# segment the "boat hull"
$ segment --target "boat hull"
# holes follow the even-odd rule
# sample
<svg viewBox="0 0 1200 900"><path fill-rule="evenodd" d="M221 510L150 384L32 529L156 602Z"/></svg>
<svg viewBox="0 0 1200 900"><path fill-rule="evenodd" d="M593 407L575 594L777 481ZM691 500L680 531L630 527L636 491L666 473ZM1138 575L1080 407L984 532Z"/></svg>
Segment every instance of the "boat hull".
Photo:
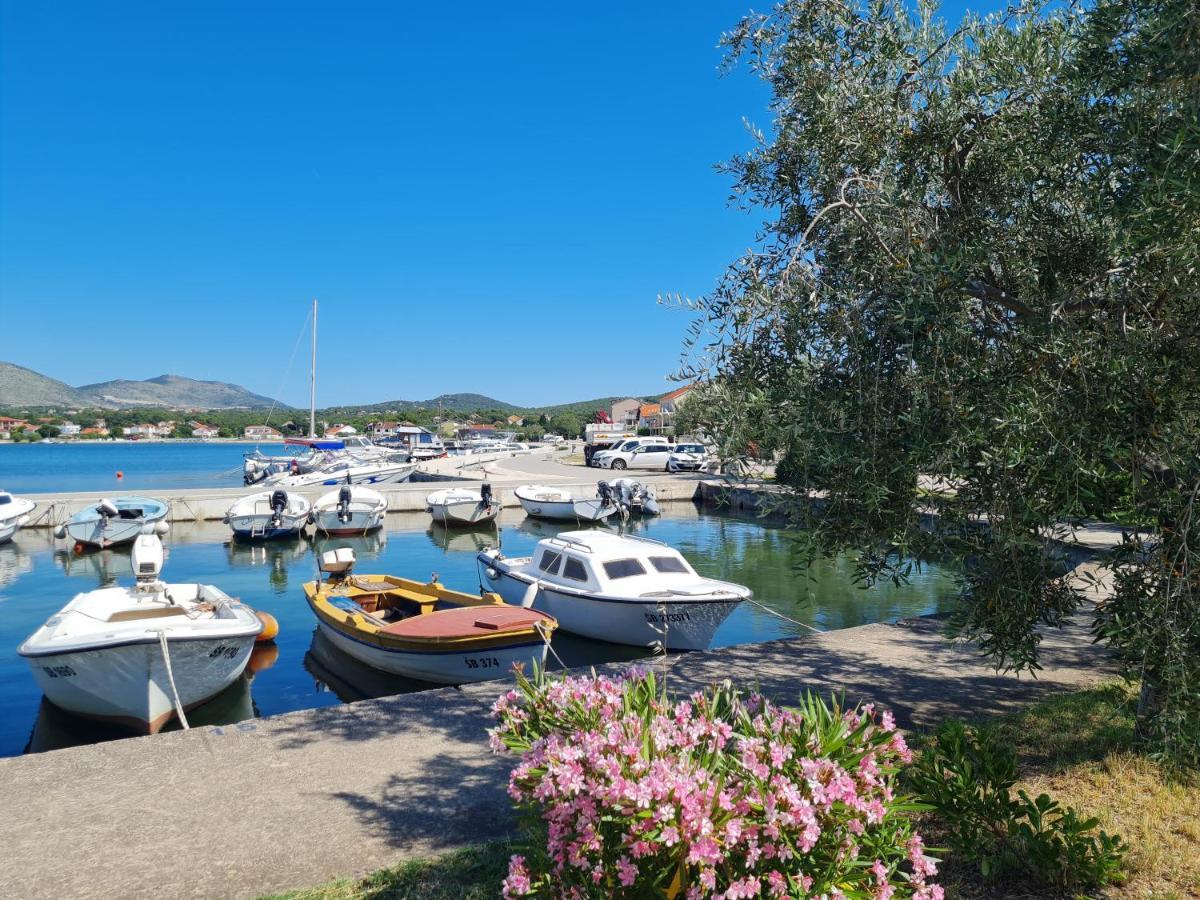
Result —
<svg viewBox="0 0 1200 900"><path fill-rule="evenodd" d="M319 628L334 646L353 658L382 671L436 684L454 685L509 677L515 664L522 664L527 672L532 671L533 664L544 665L549 643L540 640L503 647L423 651L386 648L361 641L335 628L322 619L318 619Z"/></svg>
<svg viewBox="0 0 1200 900"><path fill-rule="evenodd" d="M107 518L90 511L78 514L64 525L65 535L76 543L87 547L103 549L132 542L141 532L144 525L164 520L170 509L164 502L146 498L131 498L131 501L117 499L117 506L125 510L125 503L132 502L141 510L148 510L148 514L133 518Z"/></svg>
<svg viewBox="0 0 1200 900"><path fill-rule="evenodd" d="M28 515L23 515L0 521L0 544L4 544L10 542L16 533L28 520Z"/></svg>
<svg viewBox="0 0 1200 900"><path fill-rule="evenodd" d="M235 539L245 541L271 540L297 536L307 521L307 512L300 514L282 516L278 526L272 524L272 516L268 514L257 514L229 517L229 523Z"/></svg>
<svg viewBox="0 0 1200 900"><path fill-rule="evenodd" d="M315 524L318 531L323 534L333 536L351 536L364 534L382 527L385 510L352 510L349 518L346 522L339 519L336 509L325 509L315 512Z"/></svg>
<svg viewBox="0 0 1200 900"><path fill-rule="evenodd" d="M447 526L471 526L494 521L500 513L500 507L497 502L488 506L476 500L466 500L441 504L432 504L427 507L433 522Z"/></svg>
<svg viewBox="0 0 1200 900"><path fill-rule="evenodd" d="M69 712L126 726L137 733L154 734L177 714L160 644L156 638L151 641L26 658L35 679L50 703ZM228 687L243 673L256 639L252 636L190 639L168 638L171 666L180 700L185 709L201 705Z"/></svg>
<svg viewBox="0 0 1200 900"><path fill-rule="evenodd" d="M580 521L600 521L607 518L617 512L617 508L611 504L605 504L598 499L563 501L546 501L529 498L517 495L523 509L527 515L542 519L573 522Z"/></svg>
<svg viewBox="0 0 1200 900"><path fill-rule="evenodd" d="M661 642L666 650L701 650L710 647L716 630L739 604L741 600L720 600L655 602L651 600L600 597L559 590L543 581L533 600L533 608L556 618L561 629L590 638L620 644L649 647ZM505 570L502 561L478 558L479 574L485 589L497 592L506 602L521 606L533 580L519 577Z"/></svg>

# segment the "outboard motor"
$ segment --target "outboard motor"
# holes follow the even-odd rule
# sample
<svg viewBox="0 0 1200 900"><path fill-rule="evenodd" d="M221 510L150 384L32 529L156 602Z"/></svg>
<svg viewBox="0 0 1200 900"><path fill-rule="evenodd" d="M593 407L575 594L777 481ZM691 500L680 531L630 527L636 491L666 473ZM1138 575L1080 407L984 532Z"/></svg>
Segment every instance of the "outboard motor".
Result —
<svg viewBox="0 0 1200 900"><path fill-rule="evenodd" d="M494 501L492 486L487 482L483 482L480 487L480 491L481 503L486 509L490 510L493 505Z"/></svg>
<svg viewBox="0 0 1200 900"><path fill-rule="evenodd" d="M602 502L602 506L606 506L613 505L614 501L614 492L609 482L602 480L597 485L598 491L598 495Z"/></svg>
<svg viewBox="0 0 1200 900"><path fill-rule="evenodd" d="M351 576L356 559L354 549L344 547L322 553L318 561L318 568L321 573L329 576L329 581L340 582Z"/></svg>
<svg viewBox="0 0 1200 900"><path fill-rule="evenodd" d="M655 489L651 486L645 485L641 485L641 510L643 515L656 515L660 514L660 508L657 502L656 493Z"/></svg>
<svg viewBox="0 0 1200 900"><path fill-rule="evenodd" d="M289 499L286 491L280 489L274 491L271 496L271 507L273 512L272 519L272 526L276 528L280 527L282 523L282 518L288 507Z"/></svg>
<svg viewBox="0 0 1200 900"><path fill-rule="evenodd" d="M115 518L119 516L119 510L111 500L104 498L97 505L96 510L104 520Z"/></svg>
<svg viewBox="0 0 1200 900"><path fill-rule="evenodd" d="M346 523L350 521L352 517L352 512L350 508L353 499L352 488L348 485L343 485L339 490L337 509L337 517L339 522Z"/></svg>

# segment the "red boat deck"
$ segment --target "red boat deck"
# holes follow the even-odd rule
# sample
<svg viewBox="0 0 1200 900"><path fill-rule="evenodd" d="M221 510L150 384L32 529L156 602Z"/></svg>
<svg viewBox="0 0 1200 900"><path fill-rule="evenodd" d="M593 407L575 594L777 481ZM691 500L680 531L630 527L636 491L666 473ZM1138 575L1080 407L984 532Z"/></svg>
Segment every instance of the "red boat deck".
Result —
<svg viewBox="0 0 1200 900"><path fill-rule="evenodd" d="M387 626L380 631L384 634L403 638L440 639L464 637L473 637L531 629L536 622L550 619L546 615L531 609L506 606L449 609L411 617Z"/></svg>

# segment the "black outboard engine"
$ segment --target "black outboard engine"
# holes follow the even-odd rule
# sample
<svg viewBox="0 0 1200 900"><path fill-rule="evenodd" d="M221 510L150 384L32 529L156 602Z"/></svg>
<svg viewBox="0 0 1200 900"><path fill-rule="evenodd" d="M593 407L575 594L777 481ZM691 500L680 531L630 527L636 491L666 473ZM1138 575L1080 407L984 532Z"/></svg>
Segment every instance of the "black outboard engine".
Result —
<svg viewBox="0 0 1200 900"><path fill-rule="evenodd" d="M481 503L486 509L490 510L494 502L492 486L487 482L483 482L480 487L480 491Z"/></svg>
<svg viewBox="0 0 1200 900"><path fill-rule="evenodd" d="M352 489L349 485L343 485L339 490L337 509L337 517L339 522L346 523L350 521L352 517L350 506L353 500Z"/></svg>
<svg viewBox="0 0 1200 900"><path fill-rule="evenodd" d="M271 496L271 507L273 512L272 521L273 527L277 528L281 526L282 518L288 507L289 499L286 491L280 489L274 491Z"/></svg>
<svg viewBox="0 0 1200 900"><path fill-rule="evenodd" d="M609 482L601 480L598 484L598 495L602 502L602 506L606 506L613 505L614 499L614 492Z"/></svg>

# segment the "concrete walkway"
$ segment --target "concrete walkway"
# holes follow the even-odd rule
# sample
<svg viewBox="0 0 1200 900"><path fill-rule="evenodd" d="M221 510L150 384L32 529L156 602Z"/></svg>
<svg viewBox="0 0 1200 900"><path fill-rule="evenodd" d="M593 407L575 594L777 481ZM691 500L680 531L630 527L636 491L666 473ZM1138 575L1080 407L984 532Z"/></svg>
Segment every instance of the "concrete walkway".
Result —
<svg viewBox="0 0 1200 900"><path fill-rule="evenodd" d="M511 760L492 756L485 741L490 705L502 686L493 683L412 694L255 720L236 726L212 727L0 760L0 848L0 898L242 897L312 885L508 834L513 824L504 788ZM947 716L976 717L1005 713L1056 692L1086 686L1114 675L1111 660L1089 639L1089 609L1066 629L1046 635L1039 678L997 675L973 648L944 640L940 621L926 618L660 659L673 690L687 691L727 677L758 683L769 696L788 702L805 689L845 693L847 700L869 699L893 709L902 727L930 726ZM1092 562L1076 571L1104 575Z"/></svg>

